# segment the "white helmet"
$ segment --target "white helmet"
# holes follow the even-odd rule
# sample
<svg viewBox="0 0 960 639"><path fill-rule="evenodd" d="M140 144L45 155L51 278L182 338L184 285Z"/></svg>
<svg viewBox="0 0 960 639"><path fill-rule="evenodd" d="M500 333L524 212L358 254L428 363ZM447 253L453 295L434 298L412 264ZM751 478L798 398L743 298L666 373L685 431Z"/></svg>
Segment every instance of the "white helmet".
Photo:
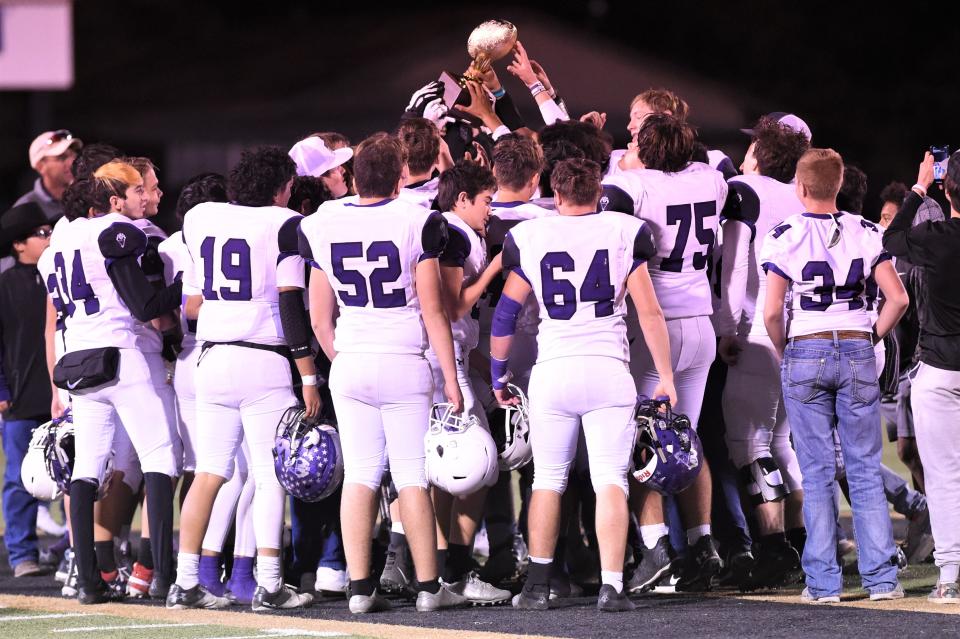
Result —
<svg viewBox="0 0 960 639"><path fill-rule="evenodd" d="M424 439L426 454L425 472L430 483L450 494L459 497L470 495L485 486L492 486L498 478L498 458L496 445L490 435L481 425L475 415L464 417L455 413L451 403L440 403L432 406L429 429Z"/></svg>
<svg viewBox="0 0 960 639"><path fill-rule="evenodd" d="M501 471L511 471L521 468L530 462L534 456L530 442L529 412L528 399L520 388L512 384L508 384L507 388L511 395L520 399L519 404L511 406L499 406L503 413L497 412L496 421L491 423L491 427L499 452L499 466Z"/></svg>
<svg viewBox="0 0 960 639"><path fill-rule="evenodd" d="M57 426L52 420L37 427L34 431L21 467L21 478L24 486L29 493L38 500L47 501L56 500L61 494L61 490L49 473L47 468L46 455L47 448L54 444Z"/></svg>

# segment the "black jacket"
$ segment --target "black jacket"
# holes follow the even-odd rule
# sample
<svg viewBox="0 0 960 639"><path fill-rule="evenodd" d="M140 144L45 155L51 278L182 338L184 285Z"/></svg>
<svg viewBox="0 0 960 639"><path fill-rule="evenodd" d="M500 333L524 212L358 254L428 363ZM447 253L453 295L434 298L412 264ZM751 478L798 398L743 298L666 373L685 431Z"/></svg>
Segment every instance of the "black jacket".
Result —
<svg viewBox="0 0 960 639"><path fill-rule="evenodd" d="M2 358L1 363L13 406L4 417L9 420L20 420L31 419L46 421L50 419L51 389L46 363L44 335L47 303L46 289L35 265L25 265L18 262L14 267L0 274L0 351Z"/></svg>

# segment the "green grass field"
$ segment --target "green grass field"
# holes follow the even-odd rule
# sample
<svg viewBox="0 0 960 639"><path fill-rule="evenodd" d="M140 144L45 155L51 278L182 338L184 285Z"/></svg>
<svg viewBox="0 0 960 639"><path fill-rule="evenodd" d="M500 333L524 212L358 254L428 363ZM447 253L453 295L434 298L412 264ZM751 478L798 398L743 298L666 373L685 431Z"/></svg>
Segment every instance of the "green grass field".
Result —
<svg viewBox="0 0 960 639"><path fill-rule="evenodd" d="M150 621L93 613L62 613L10 608L0 608L0 632L4 638L31 639L43 637L47 639L86 639L91 636L100 639L267 639L273 637L292 639L315 637L341 637L349 639L361 639L362 636L330 631L316 631L293 628L262 629L163 621Z"/></svg>

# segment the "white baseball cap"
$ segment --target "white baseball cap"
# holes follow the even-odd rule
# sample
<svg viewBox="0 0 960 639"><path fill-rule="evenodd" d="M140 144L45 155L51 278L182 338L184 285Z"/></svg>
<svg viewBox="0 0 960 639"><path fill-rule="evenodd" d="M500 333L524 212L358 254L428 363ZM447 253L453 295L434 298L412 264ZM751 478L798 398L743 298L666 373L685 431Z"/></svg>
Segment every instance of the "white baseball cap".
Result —
<svg viewBox="0 0 960 639"><path fill-rule="evenodd" d="M312 136L296 143L289 151L289 155L295 162L298 176L308 176L319 177L329 170L345 163L353 157L353 151L349 146L333 150L329 149L320 137Z"/></svg>
<svg viewBox="0 0 960 639"><path fill-rule="evenodd" d="M36 168L37 164L45 157L54 157L62 154L72 147L78 148L82 147L82 141L74 136L68 129L60 129L53 131L47 131L41 134L34 139L29 148L29 159L31 168Z"/></svg>
<svg viewBox="0 0 960 639"><path fill-rule="evenodd" d="M794 114L783 112L774 112L763 116L763 119L773 120L797 132L801 133L806 137L808 141L812 141L812 133L806 122ZM742 132L752 137L754 134L754 129L741 129Z"/></svg>

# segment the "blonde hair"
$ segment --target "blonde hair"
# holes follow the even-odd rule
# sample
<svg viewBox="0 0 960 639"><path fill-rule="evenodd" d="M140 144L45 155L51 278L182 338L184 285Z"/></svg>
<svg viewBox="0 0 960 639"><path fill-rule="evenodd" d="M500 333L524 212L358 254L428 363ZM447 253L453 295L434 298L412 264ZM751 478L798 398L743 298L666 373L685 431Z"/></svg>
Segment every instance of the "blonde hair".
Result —
<svg viewBox="0 0 960 639"><path fill-rule="evenodd" d="M124 183L126 187L135 186L142 183L143 179L140 172L131 164L127 162L115 159L101 166L94 172L93 177L99 180L104 179L113 180Z"/></svg>
<svg viewBox="0 0 960 639"><path fill-rule="evenodd" d="M91 179L90 194L90 203L92 208L99 213L107 213L110 209L110 197L115 196L125 200L127 188L143 185L143 179L137 169L127 162L115 159L103 165L95 171Z"/></svg>
<svg viewBox="0 0 960 639"><path fill-rule="evenodd" d="M796 176L797 182L804 186L812 199L819 200L830 200L835 199L840 190L843 179L843 160L839 153L832 149L812 148L805 152L797 163Z"/></svg>
<svg viewBox="0 0 960 639"><path fill-rule="evenodd" d="M637 95L631 102L630 107L631 111L638 102L643 102L649 107L651 111L658 113L666 113L675 117L680 120L686 120L689 113L689 108L687 103L675 93L666 89L648 89Z"/></svg>

